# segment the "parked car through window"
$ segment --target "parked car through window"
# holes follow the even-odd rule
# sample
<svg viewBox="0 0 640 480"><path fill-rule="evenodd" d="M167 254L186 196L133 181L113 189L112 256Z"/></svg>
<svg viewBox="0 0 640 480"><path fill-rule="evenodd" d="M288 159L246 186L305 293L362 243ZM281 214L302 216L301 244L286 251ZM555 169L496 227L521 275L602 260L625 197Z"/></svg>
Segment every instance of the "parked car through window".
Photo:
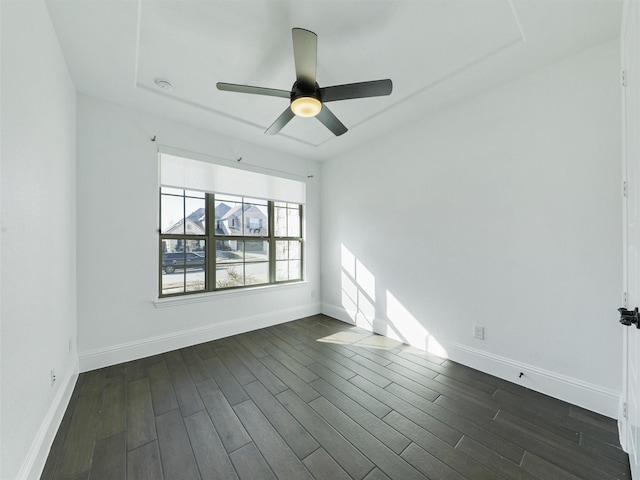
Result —
<svg viewBox="0 0 640 480"><path fill-rule="evenodd" d="M205 257L196 253L190 252L175 252L173 253L163 253L162 266L164 273L172 273L178 269L183 270L187 268L205 269Z"/></svg>

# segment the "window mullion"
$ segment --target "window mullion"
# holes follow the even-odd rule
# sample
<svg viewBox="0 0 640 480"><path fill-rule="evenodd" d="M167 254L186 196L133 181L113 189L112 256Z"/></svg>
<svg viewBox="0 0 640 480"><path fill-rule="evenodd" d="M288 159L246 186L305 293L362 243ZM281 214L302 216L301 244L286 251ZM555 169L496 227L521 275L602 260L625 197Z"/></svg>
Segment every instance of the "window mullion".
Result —
<svg viewBox="0 0 640 480"><path fill-rule="evenodd" d="M269 221L269 283L274 285L275 281L276 262L275 260L276 256L275 245L275 202L269 201L268 203Z"/></svg>
<svg viewBox="0 0 640 480"><path fill-rule="evenodd" d="M215 227L215 195L206 193L205 213L206 223L207 247L207 260L206 283L206 290L211 291L215 289L216 281L216 250Z"/></svg>
<svg viewBox="0 0 640 480"><path fill-rule="evenodd" d="M304 274L305 270L305 246L303 240L303 205L299 205L299 213L298 217L299 225L299 239L298 239L300 247L300 280L304 280L305 276Z"/></svg>

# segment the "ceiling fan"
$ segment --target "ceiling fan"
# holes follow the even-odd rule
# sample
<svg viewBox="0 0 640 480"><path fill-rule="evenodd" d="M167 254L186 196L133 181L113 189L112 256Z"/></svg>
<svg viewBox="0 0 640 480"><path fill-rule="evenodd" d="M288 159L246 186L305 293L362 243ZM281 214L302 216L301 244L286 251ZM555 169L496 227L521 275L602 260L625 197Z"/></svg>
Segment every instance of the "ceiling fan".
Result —
<svg viewBox="0 0 640 480"><path fill-rule="evenodd" d="M313 32L300 28L293 28L292 33L296 80L293 85L291 91L276 89L218 82L216 87L220 90L286 98L290 98L290 105L264 133L269 134L277 134L294 116L307 117L315 117L337 136L344 134L348 130L345 126L328 108L325 103L334 101L370 97L390 95L392 91L392 83L390 79L370 81L325 87L320 88L316 81L317 59L317 35Z"/></svg>

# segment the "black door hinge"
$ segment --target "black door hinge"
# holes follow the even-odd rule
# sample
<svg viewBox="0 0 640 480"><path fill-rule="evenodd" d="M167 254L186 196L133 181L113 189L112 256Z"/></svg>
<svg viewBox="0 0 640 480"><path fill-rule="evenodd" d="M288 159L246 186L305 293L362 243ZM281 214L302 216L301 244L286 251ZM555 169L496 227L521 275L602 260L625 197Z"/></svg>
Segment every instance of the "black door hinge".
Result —
<svg viewBox="0 0 640 480"><path fill-rule="evenodd" d="M628 310L625 308L619 308L618 310L620 313L620 323L626 326L631 326L629 325L635 324L638 329L640 329L640 315L637 307L633 310Z"/></svg>

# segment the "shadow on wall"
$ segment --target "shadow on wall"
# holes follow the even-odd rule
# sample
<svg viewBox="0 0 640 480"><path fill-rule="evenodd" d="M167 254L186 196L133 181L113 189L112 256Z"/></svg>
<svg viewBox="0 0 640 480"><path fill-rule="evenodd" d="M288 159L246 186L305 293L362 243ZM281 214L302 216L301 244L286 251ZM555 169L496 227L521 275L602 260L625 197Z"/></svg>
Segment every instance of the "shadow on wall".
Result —
<svg viewBox="0 0 640 480"><path fill-rule="evenodd" d="M433 354L445 358L449 358L447 352L434 336L425 327L398 299L391 291L379 285L377 291L375 275L343 244L341 248L341 305L356 326L369 330L427 351Z"/></svg>

